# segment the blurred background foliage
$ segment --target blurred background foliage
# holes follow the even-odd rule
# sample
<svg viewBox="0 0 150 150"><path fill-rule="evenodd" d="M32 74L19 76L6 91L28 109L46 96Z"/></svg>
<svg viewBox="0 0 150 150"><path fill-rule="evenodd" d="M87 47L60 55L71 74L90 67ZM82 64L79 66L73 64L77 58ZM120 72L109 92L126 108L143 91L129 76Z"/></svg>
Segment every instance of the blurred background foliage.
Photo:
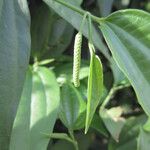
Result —
<svg viewBox="0 0 150 150"><path fill-rule="evenodd" d="M84 125L87 94L86 92L87 86L87 79L89 67L89 55L86 38L83 39L82 52L82 64L80 74L81 86L77 89L71 85L72 77L72 69L74 36L78 32L75 28L57 14L51 9L41 0L28 0L31 16L31 32L32 44L31 48L32 52L30 60L30 65L37 61L41 61L45 59L50 59L54 60L49 64L45 64L54 71L61 89L61 104L59 116L55 125L54 132L61 133L68 133L67 128L73 128L75 131L75 136L79 144L79 150L126 150L128 149L137 150L137 139L140 140L139 134L144 132L140 128L146 121L146 117L142 109L137 102L137 99L133 90L130 86L116 91L107 107L108 109L103 112L107 115L99 114L99 108L97 110L88 133L84 136ZM82 8L89 11L95 15L100 17L104 17L117 10L132 8L141 9L150 12L150 0L81 0L71 1L75 5L81 5ZM127 83L129 83L123 74L116 65L109 52L107 52L110 57L106 57L101 48L97 47L96 52L102 60L104 71L104 89L103 99L105 98L109 90L115 85L121 85ZM51 150L61 150L62 148L65 150L74 150L73 145L66 141L55 139L50 141L48 149ZM102 38L103 43L107 50L106 44ZM67 118L70 113L72 118ZM75 101L74 105L70 102ZM79 112L76 112L78 108ZM67 82L63 84L66 80Z"/></svg>

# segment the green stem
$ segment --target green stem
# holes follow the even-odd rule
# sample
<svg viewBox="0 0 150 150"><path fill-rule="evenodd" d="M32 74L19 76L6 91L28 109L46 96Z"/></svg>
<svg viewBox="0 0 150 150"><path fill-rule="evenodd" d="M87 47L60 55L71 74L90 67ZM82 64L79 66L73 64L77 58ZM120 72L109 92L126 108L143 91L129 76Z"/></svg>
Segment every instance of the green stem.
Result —
<svg viewBox="0 0 150 150"><path fill-rule="evenodd" d="M73 130L70 130L69 128L69 135L71 136L69 136L65 133L57 133L47 134L42 132L40 132L48 138L57 139L65 140L72 143L74 145L75 149L75 150L79 150L77 141L75 139L74 135Z"/></svg>
<svg viewBox="0 0 150 150"><path fill-rule="evenodd" d="M69 129L69 133L71 138L72 138L74 147L75 147L75 150L79 150L77 141L75 139L74 135L73 130Z"/></svg>
<svg viewBox="0 0 150 150"><path fill-rule="evenodd" d="M114 85L111 89L109 93L105 99L102 105L101 104L101 109L104 109L110 100L118 90L120 90L130 86L130 84L126 84L124 85L116 86Z"/></svg>
<svg viewBox="0 0 150 150"><path fill-rule="evenodd" d="M69 142L74 143L74 141L65 133L54 133L50 134L42 133L43 134L48 138L56 139L65 140Z"/></svg>
<svg viewBox="0 0 150 150"><path fill-rule="evenodd" d="M84 24L85 24L86 17L88 16L88 13L85 13L83 17L82 24L81 22L80 30L78 31L82 32Z"/></svg>
<svg viewBox="0 0 150 150"><path fill-rule="evenodd" d="M62 0L54 0L54 1L59 3L67 7L68 8L69 8L74 11L75 11L81 15L83 16L85 13L89 13L87 11L83 10L72 5L67 3L68 2L66 2ZM100 18L91 14L90 15L92 20L98 23L100 23L100 21L104 20L104 18Z"/></svg>
<svg viewBox="0 0 150 150"><path fill-rule="evenodd" d="M39 64L37 57L34 58L33 70L36 70Z"/></svg>
<svg viewBox="0 0 150 150"><path fill-rule="evenodd" d="M89 41L92 45L93 44L92 37L92 25L91 16L89 12L88 19L89 31Z"/></svg>

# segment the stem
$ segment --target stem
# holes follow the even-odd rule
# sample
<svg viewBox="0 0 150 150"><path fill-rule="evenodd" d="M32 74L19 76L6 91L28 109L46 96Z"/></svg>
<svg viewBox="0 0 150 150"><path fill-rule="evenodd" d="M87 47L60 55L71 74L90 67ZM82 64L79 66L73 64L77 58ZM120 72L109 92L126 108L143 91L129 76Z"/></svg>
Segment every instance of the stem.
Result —
<svg viewBox="0 0 150 150"><path fill-rule="evenodd" d="M73 132L74 131L69 129L70 138L66 133L57 133L47 134L42 132L40 132L48 138L57 139L65 140L72 143L74 145L75 149L75 150L79 150L77 141L75 139Z"/></svg>
<svg viewBox="0 0 150 150"><path fill-rule="evenodd" d="M37 68L39 64L37 57L34 58L33 70L35 71Z"/></svg>
<svg viewBox="0 0 150 150"><path fill-rule="evenodd" d="M71 8L70 9L75 11L79 13L79 14L83 16L86 12L87 14L87 11L83 10L72 5L67 3L68 2L66 2L62 0L54 0L54 1L59 3L67 7L67 8ZM104 18L100 18L91 14L90 15L92 20L98 23L100 23L100 21L104 20Z"/></svg>
<svg viewBox="0 0 150 150"><path fill-rule="evenodd" d="M54 133L50 134L42 133L43 134L48 138L57 139L65 140L69 142L74 143L74 142L67 134L63 133Z"/></svg>
<svg viewBox="0 0 150 150"><path fill-rule="evenodd" d="M110 100L114 95L117 91L130 86L130 84L126 84L124 85L116 86L114 85L111 89L109 93L105 99L102 105L101 104L101 109L105 108L108 103Z"/></svg>
<svg viewBox="0 0 150 150"><path fill-rule="evenodd" d="M89 41L92 45L93 44L92 37L92 23L90 14L89 12L88 19L89 31Z"/></svg>
<svg viewBox="0 0 150 150"><path fill-rule="evenodd" d="M43 60L39 62L38 61L38 65L46 65L50 63L54 62L55 59L46 59L44 60Z"/></svg>
<svg viewBox="0 0 150 150"><path fill-rule="evenodd" d="M73 130L69 129L69 133L71 138L72 138L74 147L75 147L75 150L79 150L77 141L75 139L74 135Z"/></svg>
<svg viewBox="0 0 150 150"><path fill-rule="evenodd" d="M80 30L78 31L82 32L83 27L85 23L86 18L88 14L89 13L85 13L83 17L82 24L81 22Z"/></svg>

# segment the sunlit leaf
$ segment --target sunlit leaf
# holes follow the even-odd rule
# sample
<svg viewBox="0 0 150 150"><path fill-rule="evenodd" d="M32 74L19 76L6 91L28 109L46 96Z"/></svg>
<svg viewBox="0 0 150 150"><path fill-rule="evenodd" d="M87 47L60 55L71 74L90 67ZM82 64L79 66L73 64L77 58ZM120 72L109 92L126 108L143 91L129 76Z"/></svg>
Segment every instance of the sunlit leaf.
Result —
<svg viewBox="0 0 150 150"><path fill-rule="evenodd" d="M32 146L32 150L44 150L46 149L49 142L49 138L46 138L44 134L42 133L50 134L52 133L55 121L56 121L58 111L60 95L59 94L59 88L54 75L53 72L46 68L42 67L38 67L33 71L28 73L27 76L23 91L22 96L17 113L13 127L10 150L30 150Z"/></svg>
<svg viewBox="0 0 150 150"><path fill-rule="evenodd" d="M101 23L100 27L107 43L110 49L115 60L120 68L128 78L132 85L135 90L139 102L147 114L150 115L150 99L149 101L150 93L150 73L149 69L150 65L150 29L149 31L150 25L149 26L150 18L150 14L140 10L134 10L130 9L128 10L122 10L114 13L108 17Z"/></svg>
<svg viewBox="0 0 150 150"><path fill-rule="evenodd" d="M89 72L88 85L87 96L88 94L87 107L86 119L85 128L85 133L87 132L90 125L95 112L97 107L100 102L103 91L103 71L101 62L99 58L95 55L93 51L91 51L90 69Z"/></svg>

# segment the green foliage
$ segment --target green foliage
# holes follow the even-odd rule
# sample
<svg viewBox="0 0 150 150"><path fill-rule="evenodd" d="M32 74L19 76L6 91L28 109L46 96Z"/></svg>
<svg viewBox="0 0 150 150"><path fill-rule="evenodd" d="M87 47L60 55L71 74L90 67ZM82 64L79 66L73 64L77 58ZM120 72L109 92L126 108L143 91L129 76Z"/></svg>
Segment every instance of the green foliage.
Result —
<svg viewBox="0 0 150 150"><path fill-rule="evenodd" d="M17 114L15 119L12 133L11 138L10 150L19 150L21 149L26 150L30 150L32 147L32 150L42 150L46 149L47 146L49 141L49 138L45 138L45 137L44 133L48 134L52 133L55 121L56 121L59 104L59 95L60 97L59 87L57 83L53 72L44 67L40 67L34 66L36 67L31 70L30 68L29 71L28 71L20 103L18 109Z"/></svg>
<svg viewBox="0 0 150 150"><path fill-rule="evenodd" d="M0 149L3 150L7 150L9 146L11 132L13 124L13 120L14 120L16 114L17 108L21 94L25 77L26 70L28 66L29 57L30 51L30 34L29 36L30 21L27 4L26 1L22 1L22 3L18 3L20 2L15 0L8 1L10 0L1 0L0 3L0 58L0 111Z"/></svg>
<svg viewBox="0 0 150 150"><path fill-rule="evenodd" d="M85 129L85 133L87 133L89 127L92 120L94 114L99 103L100 103L101 95L102 97L103 87L103 71L101 62L99 58L94 53L95 50L94 49L93 44L92 46L89 42L90 53L91 57L90 64L90 68L89 73L88 82L87 97L88 95L87 106L86 118Z"/></svg>
<svg viewBox="0 0 150 150"><path fill-rule="evenodd" d="M141 150L145 149L143 150L149 150L150 144L150 133L145 131L144 131L141 127L140 132L138 140L138 148L136 149Z"/></svg>
<svg viewBox="0 0 150 150"><path fill-rule="evenodd" d="M74 11L54 1L48 0L43 0L44 2L58 14L70 23L75 29L79 30L83 17L83 15L81 16L80 14L76 13L74 13ZM103 43L98 33L95 29L93 25L93 33L92 35L94 43L101 51L107 58L110 58L108 51L106 47ZM84 34L87 38L88 36L88 23L86 22L83 29L83 36ZM71 0L70 1L64 0L68 3L71 4L71 3L75 5L76 7L80 9L79 5L78 4L80 3L75 2L77 1Z"/></svg>
<svg viewBox="0 0 150 150"><path fill-rule="evenodd" d="M150 142L150 103L149 99L150 95L150 29L149 24L150 18L150 14L139 9L143 9L149 11L149 2L142 0L138 2L135 0L102 0L94 1L72 0L16 0L0 0L0 7L0 83L1 81L0 90L0 150L59 150L63 149L68 150L95 150L100 149L107 150L149 150ZM79 33L74 46L75 51L73 52L74 37L75 33ZM119 10L130 7L138 9L130 9ZM82 33L86 38L81 39ZM31 27L30 22L29 10L31 17ZM30 33L31 35L31 46L30 43ZM30 49L31 54L29 62ZM111 13L115 10L119 11Z"/></svg>
<svg viewBox="0 0 150 150"><path fill-rule="evenodd" d="M100 24L100 28L111 51L115 60L120 68L125 74L127 76L136 92L139 102L148 115L150 115L150 103L149 99L150 95L150 74L149 70L150 62L150 55L149 50L150 52L149 35L149 28L148 24L150 19L150 15L147 13L143 11L137 10L123 10L118 12L114 13L108 17Z"/></svg>
<svg viewBox="0 0 150 150"><path fill-rule="evenodd" d="M82 97L80 93L71 83L67 82L61 88L61 99L60 110L59 115L61 120L69 130L79 129L83 127L84 125L85 120L85 116L86 104Z"/></svg>
<svg viewBox="0 0 150 150"><path fill-rule="evenodd" d="M114 140L110 139L109 143L108 150L119 150L134 149L136 150L137 148L137 137L140 131L141 126L143 125L146 119L146 118L143 114L142 116L136 117L131 117L127 119L125 124L122 130L120 135L119 142L115 142ZM143 150L145 150L144 148Z"/></svg>
<svg viewBox="0 0 150 150"><path fill-rule="evenodd" d="M104 17L110 14L111 13L112 5L114 0L98 0L98 2L97 2L99 6L101 16L103 17L104 15Z"/></svg>
<svg viewBox="0 0 150 150"><path fill-rule="evenodd" d="M114 139L115 140L118 142L119 140L119 136L122 129L125 123L125 119L122 117L121 116L123 112L123 109L120 107L116 107L109 109L110 110L104 109L100 110L100 116L101 116L104 123L106 127Z"/></svg>
<svg viewBox="0 0 150 150"><path fill-rule="evenodd" d="M103 122L101 117L99 115L95 114L93 117L90 127L94 129L100 133L101 134L105 136L106 137L108 137L108 132Z"/></svg>
<svg viewBox="0 0 150 150"><path fill-rule="evenodd" d="M31 44L32 56L35 57L36 57L41 60L42 59L48 58L51 57L59 57L64 50L66 49L70 42L73 34L73 27L70 25L64 20L56 14L55 14L53 10L49 9L47 5L44 3L40 4L42 5L36 5L34 9L33 7L31 10ZM42 21L42 26L41 24Z"/></svg>
<svg viewBox="0 0 150 150"><path fill-rule="evenodd" d="M145 131L149 132L150 130L150 119L148 119L148 120L144 125L143 127Z"/></svg>

